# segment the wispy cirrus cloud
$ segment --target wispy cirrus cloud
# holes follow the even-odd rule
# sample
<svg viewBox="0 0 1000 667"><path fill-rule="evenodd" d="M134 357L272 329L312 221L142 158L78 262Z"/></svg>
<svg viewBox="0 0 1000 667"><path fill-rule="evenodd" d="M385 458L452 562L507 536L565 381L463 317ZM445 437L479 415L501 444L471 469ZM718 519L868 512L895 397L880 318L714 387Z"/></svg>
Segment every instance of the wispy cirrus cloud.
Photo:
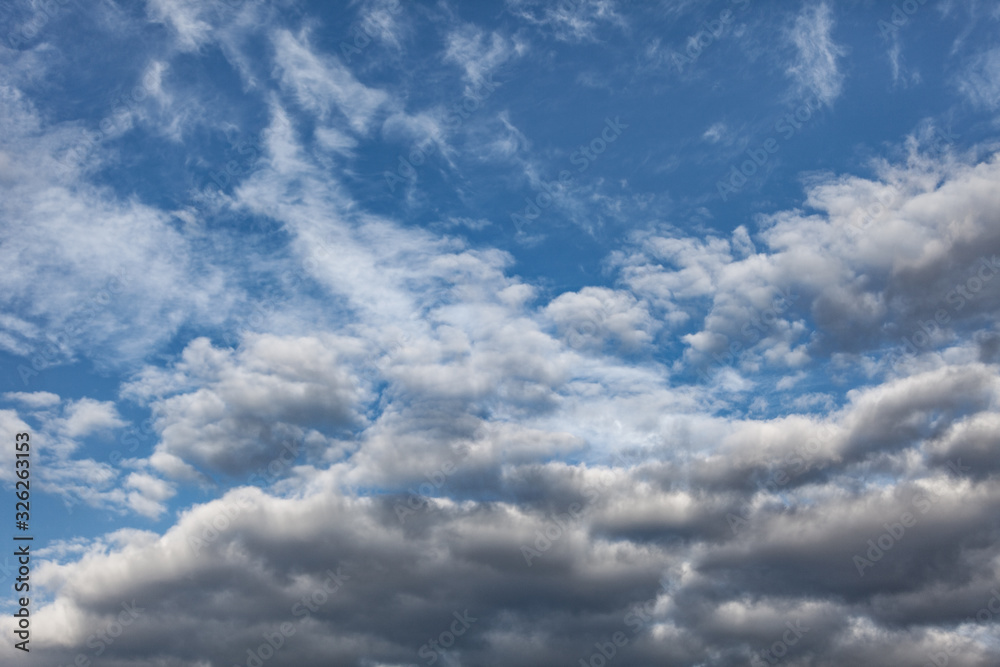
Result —
<svg viewBox="0 0 1000 667"><path fill-rule="evenodd" d="M957 84L959 90L969 102L976 106L992 110L996 110L1000 105L1000 49L993 49L979 54L972 58L965 70L958 78Z"/></svg>
<svg viewBox="0 0 1000 667"><path fill-rule="evenodd" d="M797 52L795 60L788 66L786 71L797 83L800 89L817 96L822 103L829 105L841 94L845 75L840 71L838 60L846 54L846 48L834 41L832 33L835 23L831 8L826 2L805 4L787 34L787 38L794 46Z"/></svg>
<svg viewBox="0 0 1000 667"><path fill-rule="evenodd" d="M0 431L33 433L33 492L71 504L72 516L51 501L39 519L54 537L33 560L32 650L48 663L146 664L424 665L433 641L438 664L548 665L616 660L628 665L759 664L783 651L786 664L924 664L942 655L967 666L996 664L997 486L1000 237L987 40L940 12L934 34L908 33L906 66L923 73L921 85L901 89L897 73L848 61L870 51L884 7L722 3L739 13L736 61L720 41L685 78L648 67L650 44L704 44L724 7L571 1L558 2L312 4L151 2L140 12L68 14L35 43L0 49L0 259L17 268L1 278L0 357L13 372L0 376ZM753 197L712 200L715 172L736 157L770 171ZM826 123L777 142L745 136L778 108L787 124ZM506 223L527 197L545 212L527 244ZM828 106L822 115L786 109L788 80L773 77L777 61L794 88ZM413 171L399 199L386 192L384 172L403 158ZM899 102L911 94L921 113L865 115ZM440 641L456 617L476 619L453 645ZM103 38L98 49L66 26L77 20ZM127 110L100 95L135 86ZM13 452L7 448L0 480L12 483ZM470 94L499 71L489 96Z"/></svg>
<svg viewBox="0 0 1000 667"><path fill-rule="evenodd" d="M618 3L613 0L567 0L556 3L545 3L534 0L506 0L507 10L530 24L550 31L557 40L573 42L592 41L597 39L597 32L602 23L622 28L626 25L624 17L618 10Z"/></svg>

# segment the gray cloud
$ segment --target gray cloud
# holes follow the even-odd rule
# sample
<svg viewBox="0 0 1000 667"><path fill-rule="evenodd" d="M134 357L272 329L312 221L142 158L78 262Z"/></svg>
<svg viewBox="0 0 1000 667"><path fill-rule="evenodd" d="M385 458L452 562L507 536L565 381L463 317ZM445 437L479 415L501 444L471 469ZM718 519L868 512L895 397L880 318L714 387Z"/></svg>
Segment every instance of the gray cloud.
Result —
<svg viewBox="0 0 1000 667"><path fill-rule="evenodd" d="M996 665L1000 516L996 456L1000 398L992 266L1000 245L996 224L998 161L964 162L947 151L914 150L901 164L879 164L875 177L816 174L807 183L803 209L774 211L727 237L696 238L666 225L638 231L606 260L611 284L553 294L512 274L511 255L364 212L345 187L353 146L382 127L422 123L391 90L366 85L304 31L283 28L265 36L274 50L276 88L266 97L269 128L253 171L204 204L212 214L263 216L280 227L282 243L272 255L247 260L283 297L230 347L198 333L167 364L138 365L119 397L151 412L157 442L121 470L70 454L125 424L112 402L27 391L5 394L0 424L7 433L40 425L50 479L97 506L157 519L174 493L212 478L229 488L220 497L184 506L157 532L132 528L48 545L37 554L34 652L40 662L177 667L429 665L423 646L443 665L597 665L745 665L780 657L786 666L925 664L945 652L951 665ZM40 235L53 260L28 252L28 275L5 277L11 294L37 303L37 323L4 317L4 349L29 350L70 301L100 289L115 265L85 262L85 244L107 243L134 277L117 301L87 320L79 348L123 344L114 322L136 308L135 359L194 322L200 332L218 330L244 300L241 273L199 251L194 214L186 227L153 206L119 203L101 189L31 182L75 128L38 135L41 119L12 87L0 99L13 140L56 146L26 154L24 175L16 174L3 219L23 214L18 233ZM222 3L150 2L150 20L169 25L169 49L189 53L218 44L250 89L259 83L241 59L239 30L254 34L253 10L242 8L229 32L215 30L234 16ZM804 8L789 35L800 57L790 73L829 104L843 85L829 10ZM591 40L600 25L620 23L613 2L573 2L552 8L511 1L516 18L571 41ZM519 40L448 24L439 58L471 79L520 54ZM108 231L91 238L39 210L45 196L51 205L108 216ZM779 406L763 415L742 399L748 389ZM59 280L41 281L49 262L65 268ZM815 393L809 381L833 376L829 393ZM668 364L652 348L661 344L678 353ZM691 376L708 367L709 382L691 383ZM850 390L839 391L839 374L851 374Z"/></svg>

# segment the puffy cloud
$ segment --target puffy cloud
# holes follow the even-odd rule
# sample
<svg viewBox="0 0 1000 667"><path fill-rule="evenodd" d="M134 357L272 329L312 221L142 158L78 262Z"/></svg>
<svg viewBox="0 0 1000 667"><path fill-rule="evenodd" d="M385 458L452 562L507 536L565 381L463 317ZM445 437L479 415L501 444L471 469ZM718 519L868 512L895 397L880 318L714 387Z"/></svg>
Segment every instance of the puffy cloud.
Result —
<svg viewBox="0 0 1000 667"><path fill-rule="evenodd" d="M135 361L170 339L181 351L166 364L150 363L130 374L119 397L151 412L156 444L118 468L76 452L98 450L125 423L111 401L26 391L3 394L18 410L0 410L2 431L39 433L42 488L106 510L168 521L162 533L132 529L51 544L37 553L34 650L51 665L95 658L115 667L150 662L172 667L265 663L274 666L418 664L435 654L440 664L586 664L619 632L628 640L617 660L634 665L755 664L780 651L787 665L922 664L947 649L951 665L996 664L992 599L1000 570L996 449L998 405L995 269L998 161L962 161L946 149L930 156L918 131L902 164L877 164L874 177L813 174L806 181L805 208L774 211L728 233L701 235L663 224L635 232L607 259L608 284L576 287L548 299L545 282L513 277L514 255L374 213L355 193L358 157L383 117L382 133L444 141L433 112L407 114L395 88L367 86L309 29L275 28L253 38L273 48L263 68L251 66L235 32L219 32L222 3L150 2L150 18L169 24L175 51L153 60L157 75L217 44L253 93L263 88L270 125L253 168L229 192L199 196L205 210L172 213L92 185L94 163L78 160L60 182L48 167L80 134L74 124L46 125L18 88L3 88L4 122L24 168L0 160L0 176L14 194L1 209L18 234L46 252L0 246L28 267L27 276L6 276L8 292L34 308L0 319L4 350L31 350L81 297L124 265L119 304L101 302L74 339L57 339L66 356L101 345ZM829 6L807 5L789 33L799 58L790 71L800 86L832 104L843 82ZM526 42L447 19L433 58L455 64L468 83L522 54ZM620 23L614 2L509 3L515 16L569 41L596 39L599 25ZM258 255L209 228L226 216L268 218L281 228ZM277 296L256 325L223 344L215 334L250 298L273 285ZM405 41L383 3L360 3L360 19L396 48ZM441 209L434 217L487 234L486 223ZM154 96L167 116L180 99L161 76ZM499 114L509 144L527 145L512 112ZM66 215L107 217L106 227L72 228ZM431 649L460 619L469 625L445 650ZM689 383L693 371L724 366L705 383ZM249 30L250 2L234 16L237 30ZM150 114L145 120L174 133L168 118ZM191 481L214 497L191 496ZM529 182L545 172L528 162Z"/></svg>
<svg viewBox="0 0 1000 667"><path fill-rule="evenodd" d="M112 402L101 402L91 399L84 398L70 403L65 410L65 415L57 427L62 434L69 438L76 439L98 431L120 427L125 425Z"/></svg>
<svg viewBox="0 0 1000 667"><path fill-rule="evenodd" d="M810 182L805 202L817 212L809 215L789 210L764 217L752 254L733 257L735 243L747 248L748 238L738 230L732 242L719 238L704 240L652 234L636 235L632 250L616 253L612 260L630 291L651 303L653 316L681 325L704 314L700 329L682 335L689 348L688 361L696 367L727 357L725 364L750 372L764 367L797 368L815 359L842 354L883 354L882 371L891 371L915 355L945 346L987 324L1000 299L993 280L999 271L1000 241L994 219L998 159L994 157L976 164L962 164L946 156L937 162L919 151L904 165L881 164L881 180L823 175ZM698 297L710 297L706 312Z"/></svg>
<svg viewBox="0 0 1000 667"><path fill-rule="evenodd" d="M154 519L158 518L166 509L164 502L175 495L176 491L169 483L145 473L131 473L125 481L125 486L133 490L128 493L127 501L130 507L137 513Z"/></svg>
<svg viewBox="0 0 1000 667"><path fill-rule="evenodd" d="M103 458L107 451L89 451L90 457L78 457L85 444L97 444L104 450L114 434L126 425L113 402L85 398L65 400L51 392L10 392L3 397L28 408L24 420L14 410L2 410L10 433L29 433L31 476L39 490L60 495L69 510L79 503L121 514L131 511L153 519L159 518L166 510L165 501L174 495L174 488L164 481L144 472L131 473L126 478L112 465L120 462L121 452L117 450L118 460L98 460L94 457ZM9 461L10 479L13 480L15 453L11 447Z"/></svg>
<svg viewBox="0 0 1000 667"><path fill-rule="evenodd" d="M38 570L38 581L59 596L37 612L40 649L54 660L65 660L126 607L144 610L108 650L112 664L150 646L184 666L247 655L287 622L296 634L274 657L275 664L315 665L318 653L349 664L373 656L391 663L415 662L418 649L446 629L456 611L477 619L455 654L472 663L503 654L506 664L537 664L538 656L525 654L509 637L516 631L554 661L558 652L587 658L595 642L624 631L637 663L688 664L709 649L743 662L782 639L790 622L801 634L790 657L875 664L874 647L908 661L955 643L969 664L982 664L989 652L976 638L976 620L965 631L951 630L986 606L999 564L991 548L1000 498L993 483L946 469L920 470L918 459L889 470L897 482L888 486L874 478L857 486L852 462L839 454L856 437L880 439L880 426L864 419L867 403L884 401L879 387L846 411L822 448L826 469L783 483L772 480L753 491L737 476L723 486L685 483L687 465L657 463L648 454L613 467L568 466L561 463L511 463L498 490L508 499L496 501L426 497L408 513L405 494L356 496L338 489L346 464L334 466L283 497L244 487L191 509L163 536L126 530L62 565L48 560ZM762 426L749 421L728 426L745 443L721 457L692 449L692 461L737 462L760 442L772 447L755 455L762 463L805 439L816 425L789 419ZM157 494L161 487L136 475L130 485ZM911 410L927 411L927 398L908 392ZM176 652L175 633L187 632L187 652ZM955 392L943 386L936 400L941 407ZM219 633L235 616L240 630ZM917 452L926 440L908 444Z"/></svg>
<svg viewBox="0 0 1000 667"><path fill-rule="evenodd" d="M330 337L292 338L263 335L248 340L246 346L237 351L214 348L207 339L197 339L189 344L175 370L151 371L126 388L127 395L152 404L156 430L161 435L152 463L168 473L175 471L169 462L179 459L209 472L221 472L233 475L244 473L275 459L287 449L295 459L306 443L325 440L318 433L359 426L365 420L359 410L362 390L341 358L355 356L361 351L358 342Z"/></svg>
<svg viewBox="0 0 1000 667"><path fill-rule="evenodd" d="M606 341L614 341L627 349L635 349L651 343L659 325L654 321L643 303L639 302L630 294L605 288L587 287L578 292L562 294L547 305L545 312L556 324L560 332L572 347L599 346Z"/></svg>

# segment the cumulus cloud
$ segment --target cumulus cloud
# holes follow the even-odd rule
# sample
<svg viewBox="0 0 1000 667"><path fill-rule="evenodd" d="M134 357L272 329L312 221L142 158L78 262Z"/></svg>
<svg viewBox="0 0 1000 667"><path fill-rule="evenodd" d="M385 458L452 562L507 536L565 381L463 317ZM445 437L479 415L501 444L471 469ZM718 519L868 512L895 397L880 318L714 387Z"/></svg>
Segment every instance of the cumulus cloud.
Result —
<svg viewBox="0 0 1000 667"><path fill-rule="evenodd" d="M175 494L174 486L146 472L124 474L114 466L123 459L123 451L110 447L127 424L112 401L101 401L91 398L65 399L51 392L8 392L2 398L17 405L19 410L2 410L3 419L10 433L29 433L32 471L31 478L38 490L59 495L69 512L80 503L121 515L133 512L152 519L159 519L167 510L165 502ZM11 448L9 458L10 481L14 480L15 451Z"/></svg>
<svg viewBox="0 0 1000 667"><path fill-rule="evenodd" d="M193 653L211 661L257 648L261 636L288 621L300 635L279 655L290 664L315 665L317 650L333 646L336 659L347 664L373 654L404 664L458 610L478 619L460 655L472 663L502 654L508 664L537 664L538 654L527 654L511 641L510 632L527 633L547 661L568 650L573 655L618 630L628 634L637 660L687 665L710 649L744 662L780 637L790 623L804 632L798 655L874 664L876 658L858 642L858 627L867 627L880 651L910 661L948 642L959 644L973 665L985 657L974 620L966 632L957 629L987 603L998 563L990 548L1000 498L992 481L972 478L958 466L923 469L913 457L942 425L935 413L956 424L965 419L947 405L978 405L995 419L997 391L994 368L970 369L987 384L968 383L969 371L954 369L954 385L934 374L863 393L828 426L800 419L719 423L732 434L716 449L709 429L689 445L686 458L670 464L648 455L598 468L521 462L504 473L501 502L427 497L411 513L399 513L406 495L358 497L336 490L343 465L313 476L306 490L284 498L246 487L191 509L164 536L128 531L66 564L47 563L37 574L44 586L60 591L58 600L37 613L47 654L58 660L120 612L123 601L146 610L112 654L120 661L139 645L168 647L174 632L187 632ZM862 452L893 485L871 480L858 486L853 471ZM410 600L403 609L358 615L372 597ZM234 603L240 609L241 631L218 634L222 617L231 618ZM159 487L136 475L129 485L157 494ZM889 401L897 401L903 413L870 410ZM893 431L898 423L914 424L910 434ZM869 556L869 537L885 551Z"/></svg>
<svg viewBox="0 0 1000 667"><path fill-rule="evenodd" d="M330 338L284 338L266 335L255 338L239 351L214 348L207 339L196 339L187 347L177 368L165 371L151 371L124 389L129 397L151 403L160 440L151 462L182 460L206 471L233 474L244 473L272 460L289 448L293 461L306 442L324 441L319 431L360 425L364 418L359 411L361 390L345 367L337 347L344 349L347 357L358 354L359 344Z"/></svg>
<svg viewBox="0 0 1000 667"><path fill-rule="evenodd" d="M125 424L118 415L113 402L100 402L92 399L84 398L70 403L65 412L65 416L57 428L68 438L78 438L97 431L119 427Z"/></svg>
<svg viewBox="0 0 1000 667"><path fill-rule="evenodd" d="M637 236L633 250L614 255L624 283L654 306L654 315L681 325L704 314L699 330L682 335L692 364L715 362L697 355L723 355L733 367L752 371L764 364L794 369L816 357L865 352L882 356L884 370L894 368L913 355L939 347L986 325L1000 298L993 288L1000 244L993 221L996 202L990 202L998 166L995 156L977 164L932 163L918 156L905 165L881 165L881 179L825 175L810 183L805 200L816 212L806 215L791 210L766 216L757 235L760 249L745 230L737 230L732 241L721 238L697 239L656 235ZM711 305L705 313L698 298L710 294Z"/></svg>
<svg viewBox="0 0 1000 667"><path fill-rule="evenodd" d="M626 348L634 349L652 342L655 332L659 326L653 319L643 303L638 302L631 294L601 288L587 287L579 292L562 294L546 306L546 313L556 324L571 346L578 347L601 344L606 341L616 342Z"/></svg>
<svg viewBox="0 0 1000 667"><path fill-rule="evenodd" d="M0 348L17 353L45 350L49 364L86 355L130 361L114 401L96 384L92 395L28 389L4 392L0 430L37 439L39 490L145 526L50 542L36 556L32 651L47 664L161 665L165 667L373 665L519 665L593 664L611 641L628 665L754 665L780 654L786 665L924 664L944 650L955 665L995 665L1000 491L996 458L1000 392L998 169L1000 161L926 149L925 126L906 143L897 162L874 161L867 176L813 171L794 206L766 205L725 231L686 228L644 213L604 257L601 277L526 278L514 252L438 232L462 228L484 237L495 230L490 213L457 214L443 205L425 217L442 222L424 228L373 194L357 175L379 171L363 157L374 141L402 136L444 142L433 99L348 65L311 22L252 25L248 6L156 0L146 10L171 36L152 68L161 74L219 48L249 96L261 93L255 123L267 126L252 164L224 192L192 194L201 207L176 211L99 186L98 166L115 164L116 133L55 178L53 166L83 133L79 126L46 118L18 86L0 86L4 133L1 257L23 268L1 279L14 315L0 316ZM490 30L456 20L449 7L423 7L440 38L427 58L468 86L529 51L527 23L565 42L597 41L606 25L627 29L618 2L540 2L506 2L522 32ZM842 47L833 40L833 11L822 3L804 6L787 34L797 53L788 74L829 106L843 92ZM358 18L396 50L410 43L395 3L360 2ZM512 157L529 145L514 102L496 117L506 132L483 161ZM125 460L108 456L129 415L148 412L150 443ZM259 250L232 229L258 218L277 227ZM169 137L177 97L161 84L163 112L142 117ZM716 145L730 141L728 126L697 120L694 137ZM224 329L262 294L256 318L230 337ZM526 157L523 177L540 184L546 172ZM14 482L9 447L0 480ZM992 107L978 86L971 106ZM251 58L248 42L268 47Z"/></svg>

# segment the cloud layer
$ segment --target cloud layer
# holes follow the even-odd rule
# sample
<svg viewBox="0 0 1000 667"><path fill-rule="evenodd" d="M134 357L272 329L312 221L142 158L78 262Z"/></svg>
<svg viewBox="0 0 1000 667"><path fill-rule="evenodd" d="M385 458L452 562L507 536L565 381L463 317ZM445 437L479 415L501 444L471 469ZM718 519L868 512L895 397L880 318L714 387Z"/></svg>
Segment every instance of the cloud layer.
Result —
<svg viewBox="0 0 1000 667"><path fill-rule="evenodd" d="M653 10L610 1L498 2L491 20L460 4L361 2L334 16L292 3L149 1L141 12L110 3L83 23L120 50L144 36L110 103L62 111L49 95L81 47L54 17L51 36L0 51L2 230L3 287L0 346L12 370L0 413L3 433L32 432L38 490L80 510L80 524L38 548L33 573L33 659L42 664L185 667L457 665L858 665L996 665L1000 526L1000 339L995 316L1000 303L1000 163L991 140L964 141L946 115L917 119L874 156L868 142L838 163L820 152L808 126L770 153L757 200L745 206L714 200L713 176L666 193L664 183L702 166L709 175L754 158L761 128L780 103L739 117L675 109L680 138L656 142L662 112L636 107L590 115L545 96L567 80L587 104L638 89L669 97L716 74L722 82L764 64L775 100L818 98L813 123L835 125L839 108L857 105L854 16L835 3L808 4L775 14L730 2L739 19L719 34L690 2ZM950 114L995 112L995 52L956 46ZM693 37L704 52L680 74L652 56ZM57 372L83 366L114 381L58 383ZM622 60L607 44L634 37L645 45ZM512 228L509 214L533 207L530 229ZM88 523L89 511L112 516L124 527ZM917 35L899 34L886 49L900 49ZM601 130L626 123L614 145ZM14 482L11 453L0 480Z"/></svg>

